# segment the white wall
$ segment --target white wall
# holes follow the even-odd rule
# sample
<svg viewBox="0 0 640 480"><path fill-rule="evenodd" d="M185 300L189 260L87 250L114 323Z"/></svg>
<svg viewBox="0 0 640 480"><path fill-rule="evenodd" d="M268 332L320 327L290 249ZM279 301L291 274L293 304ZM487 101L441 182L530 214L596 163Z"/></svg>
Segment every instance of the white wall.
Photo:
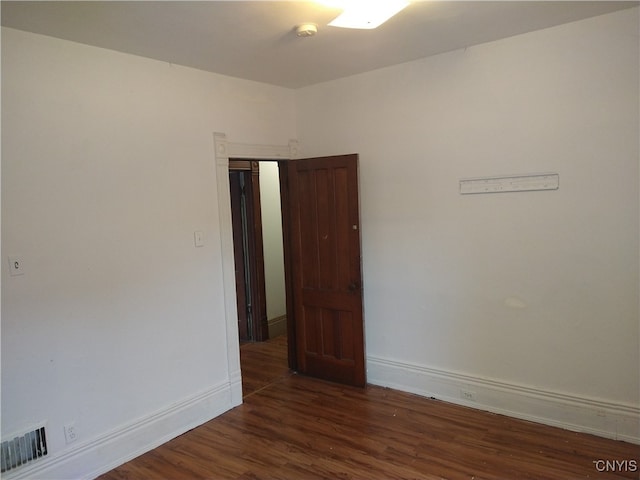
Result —
<svg viewBox="0 0 640 480"><path fill-rule="evenodd" d="M52 456L27 477L84 478L212 416L231 406L224 296L221 274L220 238L212 132L224 132L235 142L281 145L298 136L306 156L355 152L361 153L361 198L367 354L370 381L458 401L461 387L475 392L477 406L628 439L638 439L639 290L638 193L638 8L299 90L295 96L291 91L2 28L2 437L46 419ZM560 173L559 191L473 196L458 195L458 180L463 177L545 171ZM6 256L22 254L27 273L9 278ZM62 426L75 420L80 440L65 446ZM193 246L193 231L204 231L205 247ZM296 136L295 107L316 114L301 116Z"/></svg>
<svg viewBox="0 0 640 480"><path fill-rule="evenodd" d="M367 357L369 381L464 403L460 390L470 391L477 397L471 405L621 438L638 441L639 365L639 167L638 8L494 42L299 90L297 100L302 157L359 152ZM458 189L459 178L557 171L560 177L559 191L460 196Z"/></svg>
<svg viewBox="0 0 640 480"><path fill-rule="evenodd" d="M286 315L286 303L284 269L283 242L281 208L278 162L264 161L260 163L260 189L264 255L265 283L267 306L267 319L271 320Z"/></svg>
<svg viewBox="0 0 640 480"><path fill-rule="evenodd" d="M50 459L27 476L68 478L86 477L125 456L133 455L231 407L230 372L240 367L228 363L213 135L217 130L242 143L285 144L295 136L294 95L290 90L235 79L46 37L2 28L2 437L42 420L48 421ZM23 255L25 275L9 277L7 255ZM79 441L66 446L62 426L75 421ZM205 247L194 247L195 230L204 231Z"/></svg>

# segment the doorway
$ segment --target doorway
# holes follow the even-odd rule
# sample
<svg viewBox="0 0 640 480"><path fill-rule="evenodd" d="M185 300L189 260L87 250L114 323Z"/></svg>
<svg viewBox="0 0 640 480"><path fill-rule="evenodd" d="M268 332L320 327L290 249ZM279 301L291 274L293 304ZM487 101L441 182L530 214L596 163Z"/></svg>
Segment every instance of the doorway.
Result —
<svg viewBox="0 0 640 480"><path fill-rule="evenodd" d="M279 165L280 184L287 188L279 188L283 206L281 220L287 233L280 238L287 242L284 248L288 259L281 271L289 273L287 293L287 313L294 316L289 333L289 365L301 373L338 382L361 386L365 385L358 194L357 181L357 154L296 160ZM265 257L260 241L262 234L260 203L260 162L231 160L229 173L234 232L239 330L240 341L266 340L268 335L251 336L260 326L254 324L261 318L252 316L254 310L259 310L258 300L264 299L264 286L257 290L252 276L264 281L264 268L259 264Z"/></svg>
<svg viewBox="0 0 640 480"><path fill-rule="evenodd" d="M238 333L240 342L259 342L269 339L267 324L266 301L264 274L261 209L259 174L259 165L258 161L242 160L229 160L229 179L232 221L238 321Z"/></svg>
<svg viewBox="0 0 640 480"><path fill-rule="evenodd" d="M231 159L229 163L229 178L233 231L234 255L238 320L238 332L240 342L260 342L286 334L286 293L284 273L282 218L280 185L278 164L274 161L239 160Z"/></svg>
<svg viewBox="0 0 640 480"><path fill-rule="evenodd" d="M298 158L298 143L293 140L287 145L266 145L230 143L224 133L214 133L214 141L217 175L217 186L221 241L225 315L227 328L227 353L232 405L242 404L242 379L238 338L234 256L230 198L229 163L232 158L271 160L277 159L280 179L284 241L288 354L289 366L295 371L314 376L326 373L329 380L351 382L343 375L335 379L336 368L349 367L349 362L364 374L364 352L360 345L346 356L342 333L354 326L360 331L353 338L363 346L362 289L360 268L349 269L356 275L347 283L341 278L329 298L319 294L305 295L304 275L300 276L300 258L324 254L313 248L328 239L325 232L319 237L315 234L294 237L296 232L301 233L302 222L311 212L305 210L312 205L307 202L293 214L293 205L308 197L305 178L330 179L328 183L321 181L316 186L323 186L324 199L337 198L330 193L334 186L346 187L352 194L338 197L344 199L357 198L357 170L331 164L348 162L357 167L357 155L329 158L288 161ZM349 252L350 260L338 261L337 264L359 267L360 261L358 220L349 215L338 215L339 219L325 225L340 225L335 232L340 238L353 240L338 243L349 248L328 249L323 251ZM329 362L323 367L305 371L305 365L311 364L309 354ZM345 295L357 297L361 307L353 311L333 293L344 299ZM322 201L315 206L327 215L332 216L343 209L332 209L331 202ZM312 341L318 349L314 353L307 348ZM305 337L315 331L322 337ZM363 375L355 384L364 384L365 379ZM321 259L320 265L328 265L327 261ZM297 191L296 198L291 195L291 191ZM299 245L295 254L292 248ZM337 358L335 352L341 352Z"/></svg>

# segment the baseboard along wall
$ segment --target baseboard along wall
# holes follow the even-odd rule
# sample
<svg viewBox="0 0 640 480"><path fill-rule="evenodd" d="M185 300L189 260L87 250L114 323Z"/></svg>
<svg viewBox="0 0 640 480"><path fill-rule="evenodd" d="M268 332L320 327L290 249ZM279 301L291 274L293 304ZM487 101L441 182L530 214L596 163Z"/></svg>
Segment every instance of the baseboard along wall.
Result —
<svg viewBox="0 0 640 480"><path fill-rule="evenodd" d="M391 388L466 406L561 428L593 434L604 437L640 444L640 408L583 398L475 377L382 358L369 356L367 360L368 383ZM3 474L3 480L18 480L30 478L61 478L92 479L220 415L241 403L241 379L238 371L231 381L190 397L177 404L130 423L100 437L79 445L74 449L36 461L31 465Z"/></svg>
<svg viewBox="0 0 640 480"><path fill-rule="evenodd" d="M478 378L462 374L371 356L367 359L367 378L369 383L412 393L453 403L574 431L589 433L608 438L640 444L640 410L638 406L617 404L593 399L586 399L562 393L545 391L525 386Z"/></svg>
<svg viewBox="0 0 640 480"><path fill-rule="evenodd" d="M57 478L92 479L115 468L218 416L241 403L241 383L235 380L197 394L167 408L122 426L109 433L76 446L73 450L65 451L35 462L31 465L3 474L3 480L17 480L39 478Z"/></svg>

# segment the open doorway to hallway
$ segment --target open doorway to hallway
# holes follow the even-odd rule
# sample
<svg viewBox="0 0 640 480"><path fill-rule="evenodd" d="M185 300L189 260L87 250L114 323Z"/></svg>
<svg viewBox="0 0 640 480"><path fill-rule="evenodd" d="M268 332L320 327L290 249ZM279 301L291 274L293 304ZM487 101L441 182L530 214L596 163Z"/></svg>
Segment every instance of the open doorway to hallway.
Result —
<svg viewBox="0 0 640 480"><path fill-rule="evenodd" d="M229 174L232 214L238 319L238 330L241 343L250 342L260 342L286 334L286 301L279 171L277 161L238 160L230 159L229 164Z"/></svg>
<svg viewBox="0 0 640 480"><path fill-rule="evenodd" d="M358 194L358 154L348 154L291 161L283 160L277 162L281 207L277 209L282 223L282 266L285 273L285 309L287 317L288 368L303 374L351 385L364 386L366 382L364 354L364 337ZM226 168L231 180L229 190L234 198L230 206L241 205L233 223L242 227L232 229L232 236L236 236L234 267L240 280L245 273L247 278L236 286L246 290L236 295L238 303L234 321L242 320L242 311L249 312L249 331L257 334L248 341L261 341L268 337L268 323L266 316L266 289L261 282L252 283L253 274L264 283L264 270L254 267L265 259L263 243L257 239L262 237L261 208L259 204L259 161L242 160L237 168L244 168L237 182L228 170L235 162L229 158ZM241 264L246 259L254 262L248 266ZM240 229L242 235L234 235Z"/></svg>

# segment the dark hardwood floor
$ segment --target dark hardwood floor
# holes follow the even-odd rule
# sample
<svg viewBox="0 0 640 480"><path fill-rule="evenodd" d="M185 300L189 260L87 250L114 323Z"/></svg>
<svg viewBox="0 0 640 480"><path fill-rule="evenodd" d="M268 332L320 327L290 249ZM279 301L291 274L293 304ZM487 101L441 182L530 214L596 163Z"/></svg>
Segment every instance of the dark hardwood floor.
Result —
<svg viewBox="0 0 640 480"><path fill-rule="evenodd" d="M243 345L241 349L244 401L242 405L102 476L100 480L146 479L430 479L638 479L640 466L640 446L577 433L462 407L380 387L370 386L363 389L328 383L292 374L287 368L285 338L281 337L265 343ZM605 465L617 465L616 471L606 471Z"/></svg>
<svg viewBox="0 0 640 480"><path fill-rule="evenodd" d="M287 336L283 335L270 340L266 342L248 343L242 344L240 349L243 393L244 398L259 390L292 374L288 367L287 350Z"/></svg>

